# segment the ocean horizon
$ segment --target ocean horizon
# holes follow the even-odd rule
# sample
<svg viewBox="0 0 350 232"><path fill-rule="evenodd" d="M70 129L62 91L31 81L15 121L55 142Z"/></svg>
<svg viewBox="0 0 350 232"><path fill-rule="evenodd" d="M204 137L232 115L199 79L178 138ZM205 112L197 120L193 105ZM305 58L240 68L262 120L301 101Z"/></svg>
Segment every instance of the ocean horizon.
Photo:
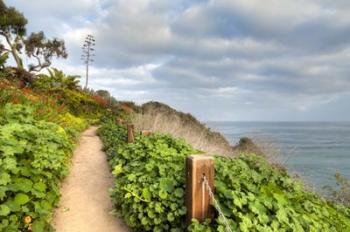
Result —
<svg viewBox="0 0 350 232"><path fill-rule="evenodd" d="M238 144L240 138L245 137L251 138L258 144L264 147L270 152L276 155L276 159L285 166L291 175L297 175L310 187L322 193L324 186L335 186L336 182L334 176L336 172L350 179L350 121L208 121L204 123L213 130L222 133L232 145Z"/></svg>

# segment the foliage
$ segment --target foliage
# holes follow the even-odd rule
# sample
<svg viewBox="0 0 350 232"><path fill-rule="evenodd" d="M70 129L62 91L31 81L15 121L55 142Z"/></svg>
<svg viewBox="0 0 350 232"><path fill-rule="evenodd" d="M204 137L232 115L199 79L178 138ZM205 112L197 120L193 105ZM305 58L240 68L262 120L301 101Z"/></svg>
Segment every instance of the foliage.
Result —
<svg viewBox="0 0 350 232"><path fill-rule="evenodd" d="M119 111L113 111L109 109L105 100L102 98L103 102L96 100L94 93L90 93L82 90L76 86L77 84L76 76L68 76L56 69L51 69L51 76L41 75L34 83L34 88L19 88L17 83L12 79L0 79L0 109L7 103L30 105L36 109L35 112L41 119L52 122L60 123L60 115L64 114L68 112L73 116L82 118L92 123L97 123L102 115L108 115L115 118Z"/></svg>
<svg viewBox="0 0 350 232"><path fill-rule="evenodd" d="M67 54L64 42L65 41L55 38L51 40L46 39L44 34L42 31L37 33L32 33L24 42L26 54L30 58L34 57L37 61L37 65L31 64L29 66L29 71L39 71L50 66L51 65L51 61L53 57L60 58L67 58L68 54Z"/></svg>
<svg viewBox="0 0 350 232"><path fill-rule="evenodd" d="M182 231L185 229L184 216L186 212L184 197L185 180L184 175L184 164L186 155L192 153L192 149L181 140L173 140L171 137L162 135L155 135L143 138L137 136L135 144L125 144L126 135L125 128L107 125L100 128L100 134L107 149L106 151L113 169L113 174L118 179L112 192L111 191L112 199L116 206L117 213L122 215L128 225L136 230L151 231Z"/></svg>
<svg viewBox="0 0 350 232"><path fill-rule="evenodd" d="M59 89L51 92L52 96L54 96L60 104L64 104L68 109L71 114L82 117L87 118L91 118L98 119L107 110L104 106L99 104L99 102L96 102L92 95L82 91L78 91L67 89Z"/></svg>
<svg viewBox="0 0 350 232"><path fill-rule="evenodd" d="M26 28L27 20L22 13L18 11L13 7L7 7L3 0L0 0L0 35L4 37L6 41L9 46L9 49L6 49L3 45L1 48L2 51L12 52L11 53L16 63L18 68L23 68L23 64L21 59L18 53L22 49L23 45L23 37L26 32Z"/></svg>
<svg viewBox="0 0 350 232"><path fill-rule="evenodd" d="M5 40L8 46L8 48L2 45L0 50L10 52L15 61L18 69L24 69L21 54L24 50L29 58L34 57L38 63L29 65L29 71L39 71L50 66L53 57L61 58L66 58L67 56L64 41L56 39L51 40L47 40L43 32L33 33L28 37L26 39L26 26L28 22L23 14L13 7L9 7L1 0L0 1L0 34Z"/></svg>
<svg viewBox="0 0 350 232"><path fill-rule="evenodd" d="M100 115L107 115L110 121L115 115L102 106L93 98L93 94L80 90L77 86L76 78L67 76L58 70L51 70L51 75L46 78L47 82L37 88L19 88L21 81L17 81L17 71L11 68L1 70L0 85L0 207L0 231L24 231L47 232L52 230L49 224L52 216L52 211L59 199L59 183L68 172L68 166L72 150L72 146L80 132L87 127L87 122L96 122ZM50 85L53 81L58 82L59 86ZM52 76L54 80L50 80Z"/></svg>
<svg viewBox="0 0 350 232"><path fill-rule="evenodd" d="M140 107L140 113L136 114L133 120L133 124L140 130L149 130L164 133L168 133L177 138L183 138L196 149L205 151L214 154L235 155L231 145L222 134L212 131L204 124L200 122L190 114L183 113L172 108L165 104L157 102L147 102Z"/></svg>
<svg viewBox="0 0 350 232"><path fill-rule="evenodd" d="M41 93L40 94L35 92L31 89L27 88L20 89L10 81L0 81L0 113L2 108L6 107L13 107L8 103L21 105L25 106L29 106L34 109L33 116L38 120L43 120L56 123L59 123L60 115L67 112L67 107L63 105L58 103L57 99ZM19 116L21 112L20 106L18 106L18 112ZM0 120L6 120L6 117L2 117ZM17 109L16 107L13 110Z"/></svg>
<svg viewBox="0 0 350 232"><path fill-rule="evenodd" d="M3 0L0 0L0 33L6 34L7 33L18 33L18 35L24 35L26 30L25 27L27 23L27 19L24 17L22 13L18 12L15 8L6 6Z"/></svg>
<svg viewBox="0 0 350 232"><path fill-rule="evenodd" d="M62 71L52 68L47 71L49 71L49 75L41 74L37 77L33 85L33 88L39 91L43 92L47 95L50 95L56 99L58 103L66 106L71 114L82 117L92 119L96 121L104 114L108 114L107 109L109 105L107 100L95 93L81 90L79 83L78 76L65 75Z"/></svg>
<svg viewBox="0 0 350 232"><path fill-rule="evenodd" d="M284 172L276 168L272 168L262 156L243 155L238 159L230 159L222 157L217 157L215 161L216 178L215 176L216 196L221 205L225 215L234 231L346 231L350 229L350 217L349 210L337 208L314 193L308 192L304 190L302 184L294 181ZM218 217L213 225L219 231L224 231L224 224Z"/></svg>
<svg viewBox="0 0 350 232"><path fill-rule="evenodd" d="M98 95L93 95L92 97L94 100L96 102L101 106L106 108L107 107L109 103L108 102L106 99Z"/></svg>
<svg viewBox="0 0 350 232"><path fill-rule="evenodd" d="M235 231L350 231L350 209L342 206L332 204L315 194L304 190L303 185L290 178L285 172L272 166L261 156L243 154L237 158L221 157L215 157L215 177L216 197L234 232ZM185 182L184 162L187 155L193 153L192 149L181 140L176 140L168 136L157 134L146 137L136 137L135 143L131 144L125 143L126 132L124 128L108 124L102 127L99 132L101 136L112 167L112 172L117 179L111 195L117 211L135 231L184 231L184 224L185 206L184 202ZM189 229L193 231L226 231L222 218L216 216L215 220L203 223L193 222Z"/></svg>
<svg viewBox="0 0 350 232"><path fill-rule="evenodd" d="M56 124L35 119L34 108L28 106L7 104L2 111L2 120L0 124L0 227L0 231L24 231L31 230L41 232L50 230L49 222L52 210L59 198L59 182L68 172L68 167L72 146L64 129Z"/></svg>
<svg viewBox="0 0 350 232"><path fill-rule="evenodd" d="M66 133L70 135L71 138L74 138L78 136L80 132L87 128L88 125L87 124L86 120L84 120L78 117L73 116L73 115L68 112L67 113L60 115L59 114L59 118L58 123L65 129Z"/></svg>
<svg viewBox="0 0 350 232"><path fill-rule="evenodd" d="M7 60L9 57L9 53L7 52L1 52L3 51L0 46L0 69L6 68L5 67L5 63L6 65Z"/></svg>
<svg viewBox="0 0 350 232"><path fill-rule="evenodd" d="M33 88L39 89L42 90L48 90L63 89L78 90L79 88L79 80L80 76L65 75L62 71L55 68L50 68L52 69L48 69L49 75L41 74L39 74L35 80Z"/></svg>

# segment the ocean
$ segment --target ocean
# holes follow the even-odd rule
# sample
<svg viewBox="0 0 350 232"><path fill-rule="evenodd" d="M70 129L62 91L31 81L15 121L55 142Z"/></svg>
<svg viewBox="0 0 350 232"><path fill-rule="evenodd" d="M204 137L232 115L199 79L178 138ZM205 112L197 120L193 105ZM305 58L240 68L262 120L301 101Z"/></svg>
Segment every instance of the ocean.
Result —
<svg viewBox="0 0 350 232"><path fill-rule="evenodd" d="M279 153L278 158L287 168L289 173L293 175L296 174L302 178L307 185L313 188L317 191L322 192L323 186L335 186L335 180L334 176L337 172L350 179L350 122L206 122L207 125L214 130L222 133L233 145L238 143L240 137L248 137L252 138L271 150L271 153Z"/></svg>

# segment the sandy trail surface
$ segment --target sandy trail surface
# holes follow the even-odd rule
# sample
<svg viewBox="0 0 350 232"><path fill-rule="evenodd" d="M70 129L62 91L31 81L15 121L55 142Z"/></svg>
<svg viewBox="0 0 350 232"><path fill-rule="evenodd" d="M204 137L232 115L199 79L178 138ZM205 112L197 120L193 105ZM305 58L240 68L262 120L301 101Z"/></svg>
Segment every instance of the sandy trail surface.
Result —
<svg viewBox="0 0 350 232"><path fill-rule="evenodd" d="M121 220L111 215L112 205L109 195L108 190L113 184L113 179L110 173L105 153L102 150L102 144L96 133L97 127L91 127L83 133L78 146L74 152L73 161L69 175L62 184L60 205L55 212L53 221L53 225L57 232L125 232L130 231Z"/></svg>

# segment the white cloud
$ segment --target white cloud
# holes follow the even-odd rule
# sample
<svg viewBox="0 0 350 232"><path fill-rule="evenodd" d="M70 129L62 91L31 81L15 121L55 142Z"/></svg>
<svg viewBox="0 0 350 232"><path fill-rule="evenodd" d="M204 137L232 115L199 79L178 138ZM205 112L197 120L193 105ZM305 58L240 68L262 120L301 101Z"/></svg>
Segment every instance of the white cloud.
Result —
<svg viewBox="0 0 350 232"><path fill-rule="evenodd" d="M143 102L149 100L160 100L185 110L192 111L196 115L208 115L215 117L215 111L225 111L225 119L235 119L254 118L258 120L279 118L318 117L315 112L323 112L325 118L333 118L328 108L334 104L333 113L341 110L337 103L340 99L349 98L350 84L349 74L350 46L350 2L343 0L336 1L320 0L297 0L293 1L281 0L213 0L209 1L113 0L31 1L17 0L9 0L8 4L13 5L22 10L29 19L30 30L43 30L50 36L57 36L65 39L70 56L68 60L53 63L70 74L78 74L84 77L84 67L80 61L81 44L86 34L93 34L96 38L96 61L91 69L91 86L97 89L102 88L109 90L119 98ZM348 119L349 113L343 117Z"/></svg>

